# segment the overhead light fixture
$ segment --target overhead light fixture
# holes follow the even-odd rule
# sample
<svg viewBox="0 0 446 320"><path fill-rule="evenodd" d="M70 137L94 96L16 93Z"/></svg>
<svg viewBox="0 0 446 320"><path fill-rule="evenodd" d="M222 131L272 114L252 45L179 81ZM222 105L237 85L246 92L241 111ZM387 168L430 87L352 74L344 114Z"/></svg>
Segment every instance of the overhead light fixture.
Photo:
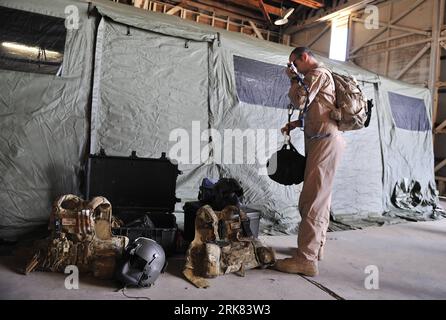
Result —
<svg viewBox="0 0 446 320"><path fill-rule="evenodd" d="M289 8L285 13L282 18L275 21L274 23L275 25L280 26L287 24L289 21L288 19L292 14L294 12L295 8Z"/></svg>
<svg viewBox="0 0 446 320"><path fill-rule="evenodd" d="M60 57L61 53L55 51L47 50L40 49L39 47L33 47L21 44L10 42L2 42L2 46L12 51L11 53L19 54L23 54L38 55L39 53L44 52L44 53L47 58L56 59Z"/></svg>

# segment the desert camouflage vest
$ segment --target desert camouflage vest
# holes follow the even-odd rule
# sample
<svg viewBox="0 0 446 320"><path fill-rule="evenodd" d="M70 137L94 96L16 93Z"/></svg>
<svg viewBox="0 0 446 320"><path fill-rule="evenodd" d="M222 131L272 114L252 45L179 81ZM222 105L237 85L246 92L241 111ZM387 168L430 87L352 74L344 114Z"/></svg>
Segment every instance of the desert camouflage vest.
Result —
<svg viewBox="0 0 446 320"><path fill-rule="evenodd" d="M266 267L275 263L275 255L272 249L263 245L259 240L255 239L251 236L246 236L243 226L247 218L246 214L235 206L227 206L221 211L214 211L210 206L206 205L199 209L196 216L195 225L195 237L190 245L186 255L186 263L183 272L186 278L199 288L209 287L209 282L204 278L212 278L217 276L235 272L243 276L246 270L258 267Z"/></svg>
<svg viewBox="0 0 446 320"><path fill-rule="evenodd" d="M74 195L69 194L60 197L54 202L50 218L49 228L52 236L37 244L36 253L25 268L25 274L37 269L45 271L64 272L65 266L74 265L78 267L80 272L91 272L97 278L112 278L117 260L121 255L128 244L128 238L121 236L113 236L111 231L112 223L112 208L110 203L105 197L97 197L88 202Z"/></svg>

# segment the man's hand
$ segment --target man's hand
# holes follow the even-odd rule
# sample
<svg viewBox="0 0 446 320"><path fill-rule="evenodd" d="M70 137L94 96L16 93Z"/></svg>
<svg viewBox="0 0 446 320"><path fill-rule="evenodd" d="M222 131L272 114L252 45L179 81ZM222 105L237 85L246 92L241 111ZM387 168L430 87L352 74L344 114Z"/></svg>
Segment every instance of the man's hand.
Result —
<svg viewBox="0 0 446 320"><path fill-rule="evenodd" d="M281 127L281 132L282 134L286 134L288 131L288 127L290 131L298 127L301 127L302 125L302 124L301 120L296 120L286 124L282 129Z"/></svg>
<svg viewBox="0 0 446 320"><path fill-rule="evenodd" d="M282 135L286 134L288 132L288 128L289 124L288 122L284 127L281 128L281 131Z"/></svg>
<svg viewBox="0 0 446 320"><path fill-rule="evenodd" d="M287 67L286 69L286 73L289 78L289 79L293 79L297 77L297 74L290 68L292 67Z"/></svg>

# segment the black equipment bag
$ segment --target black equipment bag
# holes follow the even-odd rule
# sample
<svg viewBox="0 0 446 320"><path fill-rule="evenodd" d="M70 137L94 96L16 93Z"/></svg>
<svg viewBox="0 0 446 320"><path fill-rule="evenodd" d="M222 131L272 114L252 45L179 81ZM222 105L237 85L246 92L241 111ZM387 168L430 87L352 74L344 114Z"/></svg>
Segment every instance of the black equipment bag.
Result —
<svg viewBox="0 0 446 320"><path fill-rule="evenodd" d="M220 211L226 207L231 205L239 207L243 201L243 197L244 191L240 184L236 179L232 178L220 178L217 182L213 182L211 179L205 178L202 182L198 196L198 200L199 200L202 206L207 204L211 206L213 210Z"/></svg>
<svg viewBox="0 0 446 320"><path fill-rule="evenodd" d="M282 148L272 155L272 157L268 160L267 165L267 171L270 178L280 184L287 185L300 184L304 180L304 176L306 163L306 158L298 152L292 144L289 142L284 144Z"/></svg>

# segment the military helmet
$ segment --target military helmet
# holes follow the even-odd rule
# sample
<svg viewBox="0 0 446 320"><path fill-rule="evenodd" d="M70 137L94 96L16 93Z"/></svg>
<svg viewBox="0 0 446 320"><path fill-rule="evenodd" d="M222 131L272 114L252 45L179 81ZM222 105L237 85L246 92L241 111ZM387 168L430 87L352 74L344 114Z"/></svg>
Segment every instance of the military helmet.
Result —
<svg viewBox="0 0 446 320"><path fill-rule="evenodd" d="M125 285L127 286L148 287L154 284L159 275L164 272L167 265L165 253L162 247L154 240L142 237L139 237L127 247L121 263L117 270L117 279Z"/></svg>

